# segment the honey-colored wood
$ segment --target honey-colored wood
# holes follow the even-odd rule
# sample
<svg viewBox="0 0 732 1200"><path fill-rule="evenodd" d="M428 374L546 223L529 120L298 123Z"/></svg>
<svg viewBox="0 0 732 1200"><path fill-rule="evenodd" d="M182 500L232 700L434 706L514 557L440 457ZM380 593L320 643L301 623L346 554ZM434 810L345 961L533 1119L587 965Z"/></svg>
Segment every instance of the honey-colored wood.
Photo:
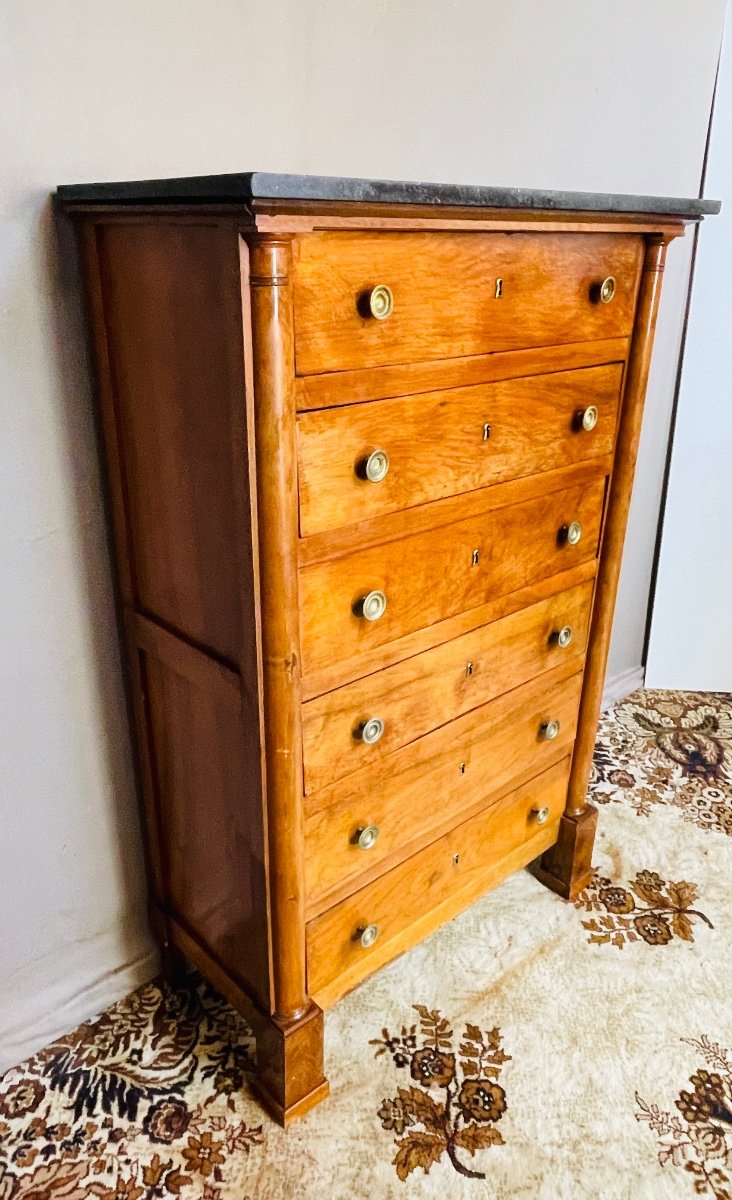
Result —
<svg viewBox="0 0 732 1200"><path fill-rule="evenodd" d="M298 420L300 535L304 537L362 520L506 481L557 469L571 463L604 456L613 450L623 367L615 365L552 374L302 414ZM363 470L366 458L377 448L386 452L389 460L387 475L376 483L369 480ZM588 405L597 408L599 416L594 429L584 429L579 418Z"/></svg>
<svg viewBox="0 0 732 1200"><path fill-rule="evenodd" d="M567 235L497 234L450 234L326 233L297 239L294 272L296 366L299 375L586 340L627 336L632 326L642 241L636 236L596 234ZM386 321L363 315L364 298L376 284L386 284L394 294L394 310ZM616 279L616 295L609 305L594 301L592 288L610 275ZM498 278L502 281L500 299L496 295Z"/></svg>
<svg viewBox="0 0 732 1200"><path fill-rule="evenodd" d="M298 559L300 566L329 561L359 550L379 546L386 542L414 534L430 532L435 527L463 521L493 511L577 486L588 487L600 476L608 476L612 468L613 456L609 454L571 465L481 488L456 496L446 497L407 509L363 520L302 539L298 542Z"/></svg>
<svg viewBox="0 0 732 1200"><path fill-rule="evenodd" d="M667 243L662 237L648 238L645 250L633 341L628 365L615 463L611 481L607 517L603 531L601 559L597 583L597 596L592 622L591 642L585 673L578 735L573 757L567 800L565 824L556 849L545 855L541 864L541 877L551 888L572 899L587 885L591 874L591 855L596 817L586 798L602 696L621 561L641 429L645 395L658 310Z"/></svg>
<svg viewBox="0 0 732 1200"><path fill-rule="evenodd" d="M606 483L602 476L589 485L576 487L382 545L301 570L301 646L305 674L337 659L341 665L343 680L349 677L350 661L366 651L519 587L527 579L551 575L596 556ZM357 614L359 600L373 590L382 590L388 599L382 619L370 622ZM561 544L560 530L574 521L582 522L583 533L578 545ZM473 565L474 551L478 550L478 561Z"/></svg>
<svg viewBox="0 0 732 1200"><path fill-rule="evenodd" d="M249 288L251 352L257 487L258 564L261 613L262 698L266 784L268 894L273 1018L257 1039L261 1058L256 1082L270 1110L284 1124L311 1107L328 1092L324 1075L322 1012L313 1006L307 993L305 964L303 834L299 676L295 418L292 390L292 302L289 276L290 246L287 240L254 238L241 246L242 277Z"/></svg>
<svg viewBox="0 0 732 1200"><path fill-rule="evenodd" d="M549 670L570 661L580 667L585 650L593 588L591 580L451 640L305 703L302 716L305 792L312 793L367 766L389 773L393 752L438 727ZM370 745L357 735L363 722L377 716L385 723L380 741ZM567 625L572 629L572 641L564 648L553 635Z"/></svg>
<svg viewBox="0 0 732 1200"><path fill-rule="evenodd" d="M358 774L313 796L306 825L306 882L310 915L329 907L337 897L354 890L364 878L382 872L388 865L398 862L490 801L492 796L543 771L570 751L574 737L581 685L581 673L562 678L563 673L579 664L575 661L498 698L401 748L391 756L387 770L366 766ZM359 831L371 825L380 830L374 847L362 851L356 842ZM541 739L542 725L554 719L560 724L558 736L551 741ZM439 803L425 804L425 796L439 797Z"/></svg>
<svg viewBox="0 0 732 1200"><path fill-rule="evenodd" d="M314 233L326 231L361 231L406 232L420 230L445 232L466 231L568 233L650 233L672 238L683 234L685 224L697 219L659 214L606 212L601 214L569 210L482 209L474 206L446 206L393 203L353 204L348 201L254 200L246 214L247 221L253 214L257 229L269 233Z"/></svg>
<svg viewBox="0 0 732 1200"><path fill-rule="evenodd" d="M635 214L567 213L272 200L242 204L75 205L98 381L98 404L145 823L151 923L171 981L179 980L186 955L245 1016L258 1040L255 1088L269 1111L284 1125L324 1098L323 1008L510 873L544 854L533 870L551 888L571 898L588 879L597 814L585 801L666 242L683 232L684 219ZM362 484L352 473L357 460L378 444L390 454L390 471L382 485ZM382 323L364 315L363 294L379 282L393 288L394 312ZM354 604L373 588L387 592L387 613L374 624L354 615ZM376 714L387 722L382 740L370 748L352 736L361 721ZM597 430L574 433L571 415L591 402L601 409ZM579 546L560 545L558 530L577 518L585 526ZM592 287L611 274L618 284L611 304L597 303ZM356 849L353 835L368 822L380 827L372 849ZM367 951L353 939L358 928L375 921L381 935ZM548 641L562 623L574 626L574 639L565 650ZM557 739L538 740L539 726L554 717L561 722Z"/></svg>
<svg viewBox="0 0 732 1200"><path fill-rule="evenodd" d="M340 687L350 679L366 678L393 665L527 607L548 597L595 578L598 561L591 559L558 574L536 580L517 590L408 634L389 643L362 650L357 659L351 659L346 672L341 661L330 662L303 679L302 694L303 700L310 700Z"/></svg>
<svg viewBox="0 0 732 1200"><path fill-rule="evenodd" d="M308 1002L305 981L305 947L302 934L304 906L301 790L298 766L300 755L298 609L295 436L292 396L292 305L289 273L291 248L287 240L254 239L249 243L248 284L250 289L256 453L262 643L262 693L265 727L271 930L277 953L273 958L274 1014L282 1022L293 1022L306 1010Z"/></svg>
<svg viewBox="0 0 732 1200"><path fill-rule="evenodd" d="M173 919L170 923L174 943L236 1010L242 1013L253 1031L256 1041L258 1070L251 1083L252 1089L275 1120L285 1127L328 1096L328 1082L322 1075L323 1049L323 1029L322 1010L312 1001L303 1017L293 1023L278 1022L256 1005L248 992L190 933L186 928Z"/></svg>
<svg viewBox="0 0 732 1200"><path fill-rule="evenodd" d="M489 887L534 857L555 840L565 798L568 763L567 759L461 825L409 859L333 907L308 924L308 987L320 1006L326 1007L372 972L449 919ZM360 931L370 924L379 925L379 936L372 948L364 949L357 938ZM545 825L536 825L535 812L545 805L551 812Z"/></svg>
<svg viewBox="0 0 732 1200"><path fill-rule="evenodd" d="M297 377L295 387L297 409L304 411L366 401L461 387L615 363L622 363L626 360L629 338L610 338L562 345L413 363Z"/></svg>

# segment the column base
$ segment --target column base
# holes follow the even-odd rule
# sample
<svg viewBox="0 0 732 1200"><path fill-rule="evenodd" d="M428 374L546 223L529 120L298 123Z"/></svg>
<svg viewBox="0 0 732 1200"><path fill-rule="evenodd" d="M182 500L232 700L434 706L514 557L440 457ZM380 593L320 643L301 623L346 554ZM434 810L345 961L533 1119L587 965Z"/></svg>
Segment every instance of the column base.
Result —
<svg viewBox="0 0 732 1200"><path fill-rule="evenodd" d="M573 901L590 882L593 873L592 855L598 816L598 808L588 804L578 816L562 815L557 842L530 866L531 871L540 882L567 900Z"/></svg>
<svg viewBox="0 0 732 1200"><path fill-rule="evenodd" d="M272 1117L285 1127L311 1109L328 1095L329 1085L323 1073L323 1040L324 1018L322 1010L312 1003L304 1014L294 1022L281 1022L274 1017L261 1021L255 1030L257 1059L257 1071L251 1086Z"/></svg>

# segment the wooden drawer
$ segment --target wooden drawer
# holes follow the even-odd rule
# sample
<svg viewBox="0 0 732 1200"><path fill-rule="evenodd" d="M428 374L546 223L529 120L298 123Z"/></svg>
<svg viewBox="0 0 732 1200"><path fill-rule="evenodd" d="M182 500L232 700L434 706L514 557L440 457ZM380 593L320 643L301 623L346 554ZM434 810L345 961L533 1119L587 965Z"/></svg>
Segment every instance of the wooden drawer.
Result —
<svg viewBox="0 0 732 1200"><path fill-rule="evenodd" d="M567 754L574 740L582 679L581 670L567 679L537 679L463 716L394 753L386 770L378 766L364 769L355 776L316 795L306 810L306 888L310 912L327 907L329 893L354 890L362 874L374 874L388 862L401 860L510 787L536 775ZM358 841L360 831L378 829L378 838L366 849ZM550 741L542 736L543 727L552 720L558 723L558 734Z"/></svg>
<svg viewBox="0 0 732 1200"><path fill-rule="evenodd" d="M302 537L510 479L537 473L611 453L614 445L623 365L614 364L373 402L303 414L298 419L300 531ZM376 449L388 455L388 473L372 482L367 475L366 462ZM581 416L591 405L597 409L597 423L590 429L583 428Z"/></svg>
<svg viewBox="0 0 732 1200"><path fill-rule="evenodd" d="M475 516L300 569L301 643L304 676L337 661L341 667L339 682L353 677L352 666L359 654L517 589L530 582L556 574L594 557L597 553L606 481L602 478ZM386 608L379 620L368 620L359 614L361 599L375 590L386 595ZM563 544L560 531L576 520L582 524L582 537L576 545Z"/></svg>
<svg viewBox="0 0 732 1200"><path fill-rule="evenodd" d="M394 751L470 710L476 708L572 658L579 662L585 650L594 582L589 581L470 632L303 704L303 741L305 793L316 791L362 768L380 764L381 769L390 769L387 761ZM366 722L380 720L384 729L377 741L364 740L360 735ZM572 630L570 645L560 645L554 634L567 626Z"/></svg>
<svg viewBox="0 0 732 1200"><path fill-rule="evenodd" d="M304 375L407 362L474 355L482 353L629 335L632 325L642 249L641 236L597 233L557 234L525 233L333 233L303 235L296 244L294 262L295 349L297 374ZM376 285L386 285L393 295L393 311L381 321L367 314L369 293ZM609 304L597 300L596 285L610 276L616 280L615 295Z"/></svg>
<svg viewBox="0 0 732 1200"><path fill-rule="evenodd" d="M308 990L318 1004L327 1006L384 963L411 946L514 870L527 863L556 841L557 825L565 804L569 762L567 758L537 778L514 791L307 924ZM361 932L375 924L379 935L369 948L360 944ZM535 815L542 806L549 807L549 818L544 825L537 825Z"/></svg>

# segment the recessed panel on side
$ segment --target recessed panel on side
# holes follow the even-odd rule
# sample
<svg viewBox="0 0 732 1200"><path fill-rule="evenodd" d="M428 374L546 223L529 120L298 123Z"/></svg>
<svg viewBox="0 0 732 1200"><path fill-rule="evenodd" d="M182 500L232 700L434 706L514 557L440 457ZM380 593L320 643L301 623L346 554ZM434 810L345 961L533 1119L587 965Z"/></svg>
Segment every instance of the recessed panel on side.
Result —
<svg viewBox="0 0 732 1200"><path fill-rule="evenodd" d="M216 226L156 223L151 225L114 223L97 228L97 241L104 302L104 316L126 517L129 529L135 601L139 608L228 661L239 663L241 636L240 566L247 554L246 531L236 528L237 494L246 482L246 459L243 453L234 473L238 407L243 407L241 349L231 336L238 281L232 269L233 256Z"/></svg>
<svg viewBox="0 0 732 1200"><path fill-rule="evenodd" d="M240 981L262 1005L269 1004L268 942L260 748L255 725L243 719L236 696L222 689L221 694L200 687L150 655L141 655L153 768L156 817L160 826L167 905L170 912L232 976Z"/></svg>

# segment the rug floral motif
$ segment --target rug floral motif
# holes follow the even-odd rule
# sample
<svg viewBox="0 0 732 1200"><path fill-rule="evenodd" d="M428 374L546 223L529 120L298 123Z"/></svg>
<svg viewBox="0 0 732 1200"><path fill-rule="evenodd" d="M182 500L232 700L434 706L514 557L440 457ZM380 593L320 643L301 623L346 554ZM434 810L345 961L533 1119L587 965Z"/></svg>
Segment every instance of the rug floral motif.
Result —
<svg viewBox="0 0 732 1200"><path fill-rule="evenodd" d="M446 1155L454 1169L464 1177L485 1179L485 1173L466 1166L460 1156L460 1149L475 1157L476 1152L503 1143L503 1137L496 1125L507 1109L506 1092L498 1081L503 1065L511 1058L503 1051L500 1031L497 1027L485 1033L476 1025L467 1023L456 1052L453 1029L439 1011L418 1004L413 1006L419 1017L419 1046L415 1024L394 1037L385 1027L381 1039L371 1039L378 1056L388 1051L398 1069L407 1069L417 1086L399 1087L395 1098L383 1100L378 1115L384 1129L396 1133L394 1166L401 1181L419 1167L427 1174L431 1166Z"/></svg>
<svg viewBox="0 0 732 1200"><path fill-rule="evenodd" d="M711 1195L717 1200L732 1200L732 1053L705 1035L698 1039L682 1039L697 1050L707 1067L699 1067L689 1078L689 1088L681 1089L674 1102L675 1112L663 1111L655 1104L649 1104L636 1093L637 1109L636 1120L647 1123L649 1128L659 1139L658 1159L662 1166L672 1165L689 1173L694 1181L693 1191L698 1195Z"/></svg>
<svg viewBox="0 0 732 1200"><path fill-rule="evenodd" d="M251 1037L246 1026L221 998L196 977L191 988L172 993L164 984L149 984L27 1061L21 1073L10 1072L0 1090L0 1141L12 1138L12 1149L5 1163L0 1156L0 1200L82 1200L86 1198L138 1200L149 1197L202 1196L207 1200L220 1200L227 1159L236 1153L247 1155L263 1140L263 1128L238 1119L237 1104L251 1069ZM187 1091L196 1094L195 1105L187 1099Z"/></svg>
<svg viewBox="0 0 732 1200"><path fill-rule="evenodd" d="M600 914L582 922L583 927L589 932L588 942L595 944L611 944L618 948L641 939L649 945L659 946L668 944L675 937L688 942L694 942L694 921L702 921L712 930L714 925L705 914L693 906L699 895L697 884L685 881L667 883L658 873L642 869L626 888L595 872L590 884L579 896L575 902L576 907L587 912Z"/></svg>
<svg viewBox="0 0 732 1200"><path fill-rule="evenodd" d="M11 1070L0 1081L0 1200L414 1200L676 1200L706 1195L712 1200L732 1200L732 1049L732 1006L729 1000L732 921L732 696L642 691L620 703L601 720L590 797L601 809L591 883L574 904L562 900L523 870L348 995L326 1015L326 1065L331 1097L285 1131L266 1117L249 1088L256 1050L245 1022L196 974L176 993L159 981L147 984Z"/></svg>
<svg viewBox="0 0 732 1200"><path fill-rule="evenodd" d="M639 816L648 817L656 805L668 805L678 810L683 819L702 829L732 835L732 697L726 693L697 693L642 690L621 701L603 717L598 734L591 781L592 799L599 804L619 802L629 805Z"/></svg>

